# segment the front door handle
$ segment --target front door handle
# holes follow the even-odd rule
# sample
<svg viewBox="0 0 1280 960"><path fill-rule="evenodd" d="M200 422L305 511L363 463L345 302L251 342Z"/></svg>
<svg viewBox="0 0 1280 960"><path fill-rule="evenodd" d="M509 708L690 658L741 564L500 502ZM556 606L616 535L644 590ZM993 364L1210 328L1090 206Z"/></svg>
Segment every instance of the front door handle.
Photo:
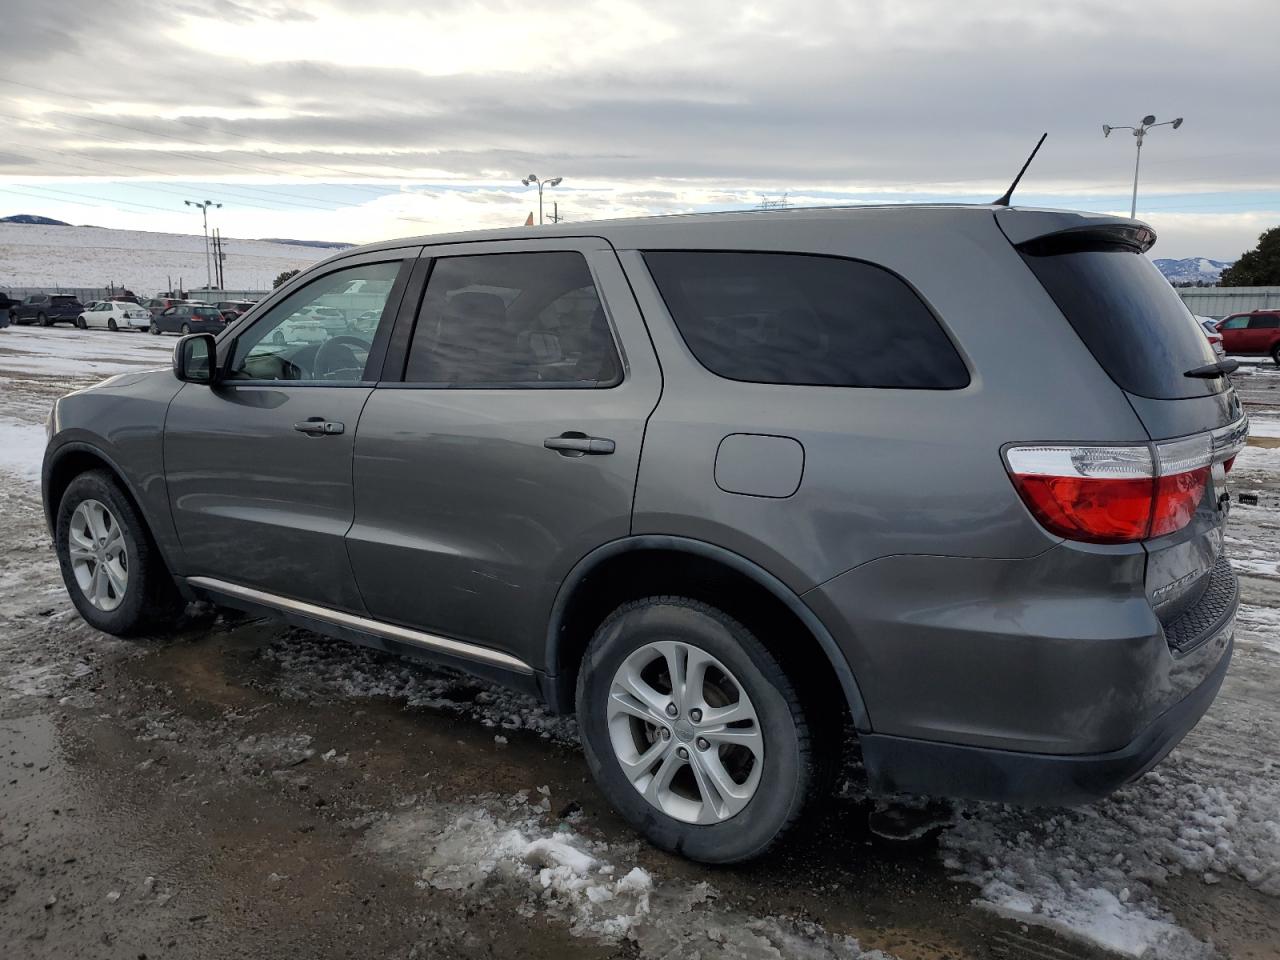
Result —
<svg viewBox="0 0 1280 960"><path fill-rule="evenodd" d="M551 437L544 440L544 447L554 450L567 457L580 457L586 455L607 455L615 453L615 443L612 439L587 436L581 432L571 431L556 437Z"/></svg>
<svg viewBox="0 0 1280 960"><path fill-rule="evenodd" d="M325 435L339 435L344 433L345 427L343 422L327 421L319 417L314 417L294 424L294 430L305 434L318 436Z"/></svg>

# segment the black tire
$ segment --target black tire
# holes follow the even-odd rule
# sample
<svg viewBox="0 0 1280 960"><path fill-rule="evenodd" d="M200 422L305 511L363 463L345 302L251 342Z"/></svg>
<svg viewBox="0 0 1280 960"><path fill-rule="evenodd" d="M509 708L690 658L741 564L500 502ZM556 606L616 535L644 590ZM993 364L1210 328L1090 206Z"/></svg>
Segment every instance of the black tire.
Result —
<svg viewBox="0 0 1280 960"><path fill-rule="evenodd" d="M153 335L159 336L160 332L159 327L153 319L149 327L149 332Z"/></svg>
<svg viewBox="0 0 1280 960"><path fill-rule="evenodd" d="M83 619L93 628L118 636L136 635L173 620L181 612L183 605L173 581L140 515L113 475L105 470L93 470L78 475L69 485L64 493L56 514L55 539L58 561L68 593ZM114 610L104 611L93 605L77 581L70 558L69 541L72 518L77 507L86 500L98 500L110 511L121 527L127 561L128 581L122 602Z"/></svg>
<svg viewBox="0 0 1280 960"><path fill-rule="evenodd" d="M109 331L114 332L118 332L118 327L114 318L109 318L108 323L108 327Z"/></svg>
<svg viewBox="0 0 1280 960"><path fill-rule="evenodd" d="M40 326L45 327L51 326L51 323L47 316L43 313L39 313L37 317L37 321Z"/></svg>
<svg viewBox="0 0 1280 960"><path fill-rule="evenodd" d="M181 334L184 336L190 335L191 332L189 324L183 323L181 327Z"/></svg>
<svg viewBox="0 0 1280 960"><path fill-rule="evenodd" d="M1280 366L1280 344L1278 344L1272 349L1271 356L1274 363L1278 366Z"/></svg>
<svg viewBox="0 0 1280 960"><path fill-rule="evenodd" d="M76 321L76 325L78 329L83 330L87 330L87 323L83 317L79 317Z"/></svg>
<svg viewBox="0 0 1280 960"><path fill-rule="evenodd" d="M757 858L782 837L801 815L817 778L809 725L795 688L776 658L747 628L717 608L686 598L663 596L634 601L619 608L600 625L587 648L579 674L576 693L577 713L587 763L600 790L629 823L655 846L703 863L726 864ZM741 812L716 824L698 825L675 819L649 803L626 777L614 751L608 730L606 708L614 675L627 656L649 642L677 637L708 652L732 671L757 711L765 745L762 771L756 792Z"/></svg>

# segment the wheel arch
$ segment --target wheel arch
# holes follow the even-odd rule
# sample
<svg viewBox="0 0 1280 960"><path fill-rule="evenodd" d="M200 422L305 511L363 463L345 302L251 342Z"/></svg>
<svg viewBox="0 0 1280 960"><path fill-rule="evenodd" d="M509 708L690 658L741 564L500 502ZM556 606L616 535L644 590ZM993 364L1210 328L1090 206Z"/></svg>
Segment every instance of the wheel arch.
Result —
<svg viewBox="0 0 1280 960"><path fill-rule="evenodd" d="M77 475L98 469L109 471L144 523L144 532L161 557L172 577L175 568L171 558L153 529L152 521L143 507L143 501L127 475L109 455L90 443L76 440L65 442L47 454L42 467L41 487L46 524L51 537L56 541L56 528L58 507L67 488Z"/></svg>
<svg viewBox="0 0 1280 960"><path fill-rule="evenodd" d="M652 534L631 536L604 544L582 558L561 583L552 607L545 639L545 671L539 674L545 699L558 712L572 711L578 667L594 629L620 603L643 596L665 593L687 595L725 608L733 616L749 621L753 614L784 611L811 638L810 650L789 650L793 656L820 657L834 683L838 684L854 726L860 733L871 729L865 703L846 657L826 626L792 589L755 562L717 545L685 537ZM691 572L711 580L693 584L679 582Z"/></svg>

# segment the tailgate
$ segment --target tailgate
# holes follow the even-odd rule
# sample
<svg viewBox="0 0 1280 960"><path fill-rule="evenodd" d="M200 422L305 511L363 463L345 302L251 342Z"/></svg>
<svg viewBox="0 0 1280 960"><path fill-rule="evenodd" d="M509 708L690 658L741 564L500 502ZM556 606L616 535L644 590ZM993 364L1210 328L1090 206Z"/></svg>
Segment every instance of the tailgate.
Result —
<svg viewBox="0 0 1280 960"><path fill-rule="evenodd" d="M1175 637L1194 608L1201 621L1199 606L1210 594L1229 593L1234 610L1234 578L1222 557L1224 527L1230 503L1226 477L1235 454L1243 444L1248 428L1238 399L1225 374L1187 376L1189 372L1216 362L1211 346L1200 325L1145 253L1155 238L1148 228L1132 221L1112 220L1055 232L1018 242L1017 249L1100 365L1125 394L1147 432L1162 480L1183 484L1188 500L1203 489L1189 518L1173 532L1147 540L1146 594L1176 651ZM1199 632L1185 640L1191 647L1204 638Z"/></svg>

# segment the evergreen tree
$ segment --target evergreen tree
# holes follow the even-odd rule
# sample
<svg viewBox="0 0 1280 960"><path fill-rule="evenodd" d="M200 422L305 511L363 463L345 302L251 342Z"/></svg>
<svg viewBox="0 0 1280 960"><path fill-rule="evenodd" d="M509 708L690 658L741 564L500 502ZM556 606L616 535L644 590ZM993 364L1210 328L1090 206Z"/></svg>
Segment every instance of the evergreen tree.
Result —
<svg viewBox="0 0 1280 960"><path fill-rule="evenodd" d="M1224 270L1219 281L1219 286L1261 286L1280 285L1280 227L1274 227L1262 233L1256 247L1246 252L1231 266Z"/></svg>
<svg viewBox="0 0 1280 960"><path fill-rule="evenodd" d="M277 276L273 282L273 289L278 288L285 283L300 273L300 271L296 269L282 272Z"/></svg>

